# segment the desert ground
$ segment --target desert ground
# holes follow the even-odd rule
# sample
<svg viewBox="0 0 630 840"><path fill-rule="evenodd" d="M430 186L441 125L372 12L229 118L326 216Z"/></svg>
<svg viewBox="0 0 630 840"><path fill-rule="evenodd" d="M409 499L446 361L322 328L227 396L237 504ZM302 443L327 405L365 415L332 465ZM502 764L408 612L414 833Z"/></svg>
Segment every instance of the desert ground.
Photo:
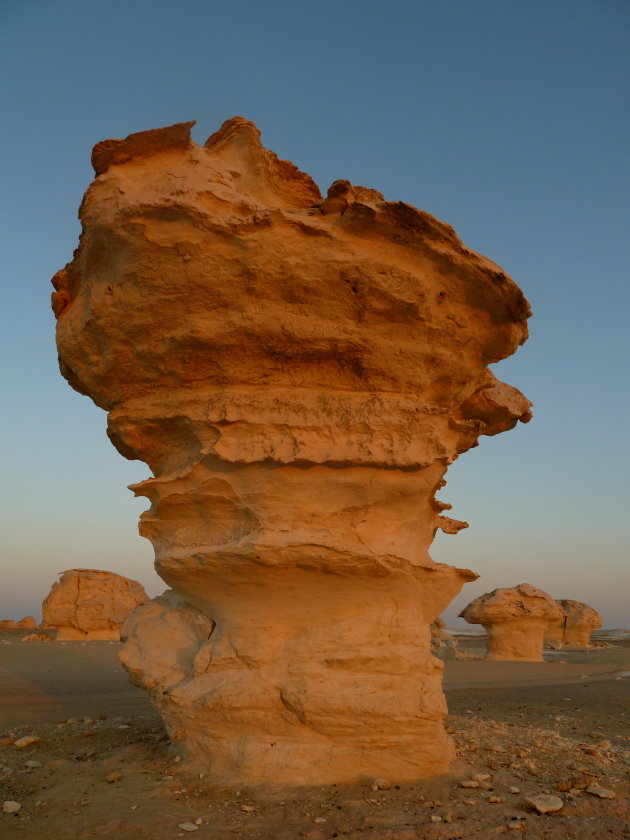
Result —
<svg viewBox="0 0 630 840"><path fill-rule="evenodd" d="M444 686L449 710L447 725L457 746L457 761L450 774L428 781L400 785L370 778L357 785L299 789L220 791L207 789L202 778L189 776L143 691L131 686L117 659L118 642L21 642L23 631L0 635L0 799L0 837L4 840L95 840L101 838L166 840L190 835L209 840L240 838L393 840L490 838L502 836L575 840L630 837L630 635L611 637L589 650L548 652L544 663L483 661L481 637L460 637L460 658L445 662ZM527 800L542 793L560 797L563 808L553 813L539 813Z"/></svg>

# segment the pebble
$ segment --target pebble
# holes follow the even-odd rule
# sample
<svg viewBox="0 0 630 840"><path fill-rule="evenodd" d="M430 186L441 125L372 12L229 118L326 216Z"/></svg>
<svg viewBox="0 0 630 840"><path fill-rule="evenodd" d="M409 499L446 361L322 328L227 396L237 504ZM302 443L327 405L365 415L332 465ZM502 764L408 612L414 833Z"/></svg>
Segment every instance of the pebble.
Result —
<svg viewBox="0 0 630 840"><path fill-rule="evenodd" d="M586 788L586 792L596 796L600 798L607 799L612 799L616 798L615 792L609 789L604 788L598 785L593 784Z"/></svg>
<svg viewBox="0 0 630 840"><path fill-rule="evenodd" d="M508 788L508 792L512 794L518 794L521 792L519 787L514 786L512 786Z"/></svg>
<svg viewBox="0 0 630 840"><path fill-rule="evenodd" d="M4 813L9 814L17 813L21 808L21 804L15 801L8 800L4 802L2 808Z"/></svg>
<svg viewBox="0 0 630 840"><path fill-rule="evenodd" d="M199 830L199 825L191 822L183 822L185 823L178 824L178 828L184 831L189 832L194 832Z"/></svg>
<svg viewBox="0 0 630 840"><path fill-rule="evenodd" d="M507 825L508 829L513 830L519 830L519 831L524 829L524 823L517 821L512 821Z"/></svg>
<svg viewBox="0 0 630 840"><path fill-rule="evenodd" d="M493 804L497 804L502 802L503 800L499 797L495 796L491 796L487 798L487 802Z"/></svg>
<svg viewBox="0 0 630 840"><path fill-rule="evenodd" d="M25 736L18 739L14 742L14 746L19 749L23 749L40 744L41 738L37 736Z"/></svg>
<svg viewBox="0 0 630 840"><path fill-rule="evenodd" d="M442 822L442 817L438 815L431 815L430 819L432 823L438 823Z"/></svg>
<svg viewBox="0 0 630 840"><path fill-rule="evenodd" d="M563 806L563 801L558 797L550 795L536 795L532 797L526 797L526 801L530 804L540 813L552 813L560 810Z"/></svg>
<svg viewBox="0 0 630 840"><path fill-rule="evenodd" d="M327 822L326 818L322 817L318 817L314 819L314 823L318 824L322 824Z"/></svg>
<svg viewBox="0 0 630 840"><path fill-rule="evenodd" d="M382 778L376 778L372 786L372 790L389 790L391 787L391 783L389 780Z"/></svg>
<svg viewBox="0 0 630 840"><path fill-rule="evenodd" d="M474 773L476 774L472 774L470 778L475 781L482 782L489 780L491 777L491 775L486 773Z"/></svg>
<svg viewBox="0 0 630 840"><path fill-rule="evenodd" d="M254 811L254 807L250 805L241 805L241 807L240 808L242 812L248 812L246 813L252 812Z"/></svg>
<svg viewBox="0 0 630 840"><path fill-rule="evenodd" d="M105 781L112 783L116 783L120 781L123 777L122 773L118 771L113 771L105 776Z"/></svg>
<svg viewBox="0 0 630 840"><path fill-rule="evenodd" d="M463 788L478 788L479 786L479 782L471 779L467 780L460 781L459 786Z"/></svg>
<svg viewBox="0 0 630 840"><path fill-rule="evenodd" d="M42 766L41 762L33 760L29 760L25 762L25 766L30 769L38 769L42 767Z"/></svg>

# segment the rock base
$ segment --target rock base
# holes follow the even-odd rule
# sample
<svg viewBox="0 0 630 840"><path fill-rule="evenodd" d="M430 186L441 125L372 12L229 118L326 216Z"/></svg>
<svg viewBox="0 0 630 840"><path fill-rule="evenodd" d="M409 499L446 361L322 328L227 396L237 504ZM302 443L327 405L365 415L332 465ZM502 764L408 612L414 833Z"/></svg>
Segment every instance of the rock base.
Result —
<svg viewBox="0 0 630 840"><path fill-rule="evenodd" d="M178 750L194 766L198 766L210 784L227 787L271 783L294 785L344 783L379 777L407 781L446 772L454 751L442 724L446 709L441 689L443 664L430 653L429 622L422 616L422 604L449 600L471 573L436 564L433 568L403 566L394 576L381 564L360 575L262 566L257 569L257 586L238 586L238 599L230 604L228 576L217 589L223 594L214 609L216 622L172 592L138 607L122 626L126 644L119 655L133 682L149 691Z"/></svg>

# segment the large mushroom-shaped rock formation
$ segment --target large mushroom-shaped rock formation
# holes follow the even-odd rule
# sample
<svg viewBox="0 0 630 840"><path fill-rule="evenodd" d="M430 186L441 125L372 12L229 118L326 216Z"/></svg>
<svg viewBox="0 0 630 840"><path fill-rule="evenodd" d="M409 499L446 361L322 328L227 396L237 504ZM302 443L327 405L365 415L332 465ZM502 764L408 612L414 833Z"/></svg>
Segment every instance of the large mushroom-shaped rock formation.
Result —
<svg viewBox="0 0 630 840"><path fill-rule="evenodd" d="M527 661L543 661L543 637L550 623L560 620L565 616L563 610L553 598L543 591L525 582L513 588L499 588L478 597L465 607L459 615L472 624L481 624L487 632L487 659L494 660Z"/></svg>
<svg viewBox="0 0 630 840"><path fill-rule="evenodd" d="M561 599L557 601L564 613L563 617L549 625L545 634L544 641L547 646L556 649L564 647L587 647L591 642L591 634L593 630L602 627L602 617L595 609L582 602L566 599Z"/></svg>
<svg viewBox="0 0 630 840"><path fill-rule="evenodd" d="M385 201L379 192L337 180L324 200L312 179L262 146L256 126L234 117L201 147L190 140L191 122L99 143L92 153L96 176L79 209L83 232L73 261L53 278L60 366L71 385L108 411L108 434L121 455L147 462L154 476L132 488L152 503L141 519L141 533L154 543L157 571L173 590L136 610L122 629L128 640L121 657L134 682L149 690L178 749L212 784L275 783L305 784L353 781L365 774L409 780L445 770L453 753L442 724L441 663L430 654L430 624L474 573L433 562L427 551L437 528L453 534L465 524L439 514L450 506L434 499L449 464L484 434L496 434L530 418L529 403L518 391L496 380L487 366L513 353L526 337L527 303L517 286L495 264L465 248L449 226L405 203Z"/></svg>
<svg viewBox="0 0 630 840"><path fill-rule="evenodd" d="M121 624L131 611L148 599L140 583L112 572L89 569L72 569L61 573L60 579L54 583L42 606L42 626L48 629L57 629L56 640L119 640Z"/></svg>

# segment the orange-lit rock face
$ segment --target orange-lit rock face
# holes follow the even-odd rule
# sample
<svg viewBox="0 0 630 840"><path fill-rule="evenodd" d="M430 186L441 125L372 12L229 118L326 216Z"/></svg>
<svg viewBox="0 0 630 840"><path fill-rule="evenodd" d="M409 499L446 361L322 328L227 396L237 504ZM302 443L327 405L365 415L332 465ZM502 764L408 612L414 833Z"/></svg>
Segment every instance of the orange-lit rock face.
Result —
<svg viewBox="0 0 630 840"><path fill-rule="evenodd" d="M96 640L119 640L120 628L127 615L137 606L148 599L140 583L111 572L88 569L72 569L62 573L59 581L55 582L42 605L43 625L48 628L57 628L57 640L91 639Z"/></svg>
<svg viewBox="0 0 630 840"><path fill-rule="evenodd" d="M566 599L561 599L556 602L564 612L563 618L549 625L545 635L545 644L552 648L573 647L584 647L591 644L591 634L593 630L602 627L602 619L600 614L590 606L582 602Z"/></svg>
<svg viewBox="0 0 630 840"><path fill-rule="evenodd" d="M557 602L543 591L528 584L524 583L512 588L496 589L473 600L459 615L472 624L481 624L487 630L487 658L491 660L530 661L543 661L543 638L550 625L564 619L564 612Z"/></svg>
<svg viewBox="0 0 630 840"><path fill-rule="evenodd" d="M155 547L157 571L175 592L136 611L123 629L129 640L122 657L134 681L150 690L179 748L214 782L227 785L270 781L303 784L351 781L363 774L409 780L445 770L453 753L442 727L441 664L431 656L429 626L473 573L433 563L427 550L438 527L452 534L466 525L439 514L449 506L434 499L448 465L482 435L499 433L530 417L528 400L494 378L486 366L513 353L526 336L527 303L514 283L494 264L465 248L450 227L404 203L387 203L378 192L336 181L324 201L312 179L262 147L254 124L235 117L201 147L189 141L190 123L98 144L93 155L97 176L80 207L83 234L73 262L55 276L58 345L63 373L72 385L108 411L109 438L125 457L145 460L155 476L133 488L152 502L140 525Z"/></svg>

